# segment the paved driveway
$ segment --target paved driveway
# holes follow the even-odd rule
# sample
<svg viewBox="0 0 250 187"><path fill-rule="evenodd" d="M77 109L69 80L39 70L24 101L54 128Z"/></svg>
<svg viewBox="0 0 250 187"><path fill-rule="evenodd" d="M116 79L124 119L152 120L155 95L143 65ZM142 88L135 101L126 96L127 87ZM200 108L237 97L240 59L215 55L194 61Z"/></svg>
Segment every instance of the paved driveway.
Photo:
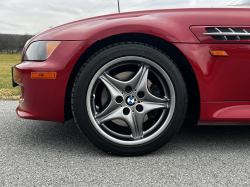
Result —
<svg viewBox="0 0 250 187"><path fill-rule="evenodd" d="M230 186L250 186L250 126L226 127L196 127L188 130L182 129L171 142L156 152L144 156L136 157L121 157L109 155L96 148L84 137L79 133L73 121L69 121L63 124L52 122L25 120L16 116L15 109L18 104L18 101L0 101L0 186Z"/></svg>

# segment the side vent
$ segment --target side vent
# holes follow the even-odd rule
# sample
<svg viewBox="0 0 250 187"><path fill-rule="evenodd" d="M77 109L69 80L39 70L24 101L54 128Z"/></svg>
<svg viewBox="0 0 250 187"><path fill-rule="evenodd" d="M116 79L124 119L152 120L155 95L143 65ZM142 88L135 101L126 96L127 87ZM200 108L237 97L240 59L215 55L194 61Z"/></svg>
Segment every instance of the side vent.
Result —
<svg viewBox="0 0 250 187"><path fill-rule="evenodd" d="M213 39L218 40L239 40L237 41L244 40L250 40L250 30L243 29L237 28L218 27L217 27L208 27L204 29L208 32L207 33L203 33L204 36L211 36Z"/></svg>

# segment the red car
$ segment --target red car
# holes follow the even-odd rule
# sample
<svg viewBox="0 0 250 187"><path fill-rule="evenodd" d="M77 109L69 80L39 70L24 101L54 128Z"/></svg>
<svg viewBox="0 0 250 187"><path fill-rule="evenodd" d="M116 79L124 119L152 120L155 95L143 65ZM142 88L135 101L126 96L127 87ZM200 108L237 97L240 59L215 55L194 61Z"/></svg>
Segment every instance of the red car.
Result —
<svg viewBox="0 0 250 187"><path fill-rule="evenodd" d="M21 86L22 96L16 111L17 115L23 118L30 119L64 122L73 118L81 131L98 147L107 152L122 155L141 155L157 149L162 146L174 136L182 125L205 124L229 121L234 122L250 121L250 9L242 6L235 7L159 10L135 12L109 15L86 19L62 25L44 32L34 37L25 45L21 63L12 68L13 72L13 85Z"/></svg>

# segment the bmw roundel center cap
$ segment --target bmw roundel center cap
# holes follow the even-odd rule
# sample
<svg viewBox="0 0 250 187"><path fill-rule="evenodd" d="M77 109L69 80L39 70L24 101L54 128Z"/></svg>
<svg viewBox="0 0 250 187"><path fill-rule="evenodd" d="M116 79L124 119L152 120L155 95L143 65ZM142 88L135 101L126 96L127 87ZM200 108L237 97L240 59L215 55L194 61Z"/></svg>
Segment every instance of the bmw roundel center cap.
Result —
<svg viewBox="0 0 250 187"><path fill-rule="evenodd" d="M132 105L136 102L135 101L134 97L130 96L128 97L127 98L127 103L128 105Z"/></svg>

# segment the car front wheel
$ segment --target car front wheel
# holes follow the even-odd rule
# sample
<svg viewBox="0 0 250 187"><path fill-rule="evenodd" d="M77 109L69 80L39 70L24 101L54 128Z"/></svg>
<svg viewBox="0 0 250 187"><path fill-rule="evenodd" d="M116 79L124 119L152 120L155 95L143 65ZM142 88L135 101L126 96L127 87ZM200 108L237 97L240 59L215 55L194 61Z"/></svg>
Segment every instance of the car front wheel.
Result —
<svg viewBox="0 0 250 187"><path fill-rule="evenodd" d="M172 60L165 54L151 46L140 43L118 43L101 50L91 57L88 61L83 64L76 77L72 92L72 112L77 125L84 134L98 147L107 152L122 155L139 155L147 153L157 149L165 144L177 132L181 125L185 116L187 105L187 94L184 80L180 72Z"/></svg>

